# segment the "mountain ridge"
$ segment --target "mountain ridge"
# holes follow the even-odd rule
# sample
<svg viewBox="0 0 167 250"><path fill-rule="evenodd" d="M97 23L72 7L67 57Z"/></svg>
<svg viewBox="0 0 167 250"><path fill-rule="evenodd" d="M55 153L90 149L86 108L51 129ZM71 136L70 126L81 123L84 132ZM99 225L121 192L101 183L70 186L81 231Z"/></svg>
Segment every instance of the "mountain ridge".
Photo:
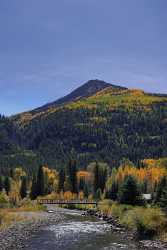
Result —
<svg viewBox="0 0 167 250"><path fill-rule="evenodd" d="M102 80L96 79L92 79L94 80L90 80L78 87L68 94L62 97L57 99L56 101L50 102L39 107L31 111L34 112L39 112L47 110L49 108L50 108L63 105L68 103L70 102L77 101L83 98L89 97L89 96L93 95L98 92L109 87L116 89L128 89L126 88L121 86L108 83Z"/></svg>
<svg viewBox="0 0 167 250"><path fill-rule="evenodd" d="M24 116L24 120L27 121L28 121L34 118L34 117L39 116L52 109L56 109L57 108L65 105L69 103L76 102L85 98L91 97L92 96L97 93L106 89L111 88L115 90L127 90L127 88L125 87L120 86L105 82L105 81L97 79L93 79L95 80L90 80L78 87L68 94L56 100L57 101L50 102L32 110L19 113L10 117L14 121L19 120L19 117Z"/></svg>
<svg viewBox="0 0 167 250"><path fill-rule="evenodd" d="M47 110L65 105L72 102L76 102L82 100L82 99L90 97L96 94L104 91L111 90L111 89L116 91L120 90L122 91L139 92L144 93L150 96L157 97L167 97L167 94L156 93L146 92L144 90L136 88L129 88L115 84L113 84L97 79L92 79L83 84L72 91L68 94L55 100L56 101L49 102L41 106L28 111L26 111L10 116L13 118L17 117L21 114L33 114L47 111Z"/></svg>
<svg viewBox="0 0 167 250"><path fill-rule="evenodd" d="M93 107L96 103L101 105L102 103L107 106L112 106L116 108L121 105L125 107L137 105L138 107L147 106L157 102L160 102L166 100L167 96L162 94L147 93L140 89L131 89L117 85L112 84L101 80L96 79L94 80L90 80L79 87L67 95L55 101L46 104L41 106L41 107L12 116L11 119L20 126L24 126L33 120L36 119L48 116L48 115L57 111L61 108L81 108L86 104Z"/></svg>

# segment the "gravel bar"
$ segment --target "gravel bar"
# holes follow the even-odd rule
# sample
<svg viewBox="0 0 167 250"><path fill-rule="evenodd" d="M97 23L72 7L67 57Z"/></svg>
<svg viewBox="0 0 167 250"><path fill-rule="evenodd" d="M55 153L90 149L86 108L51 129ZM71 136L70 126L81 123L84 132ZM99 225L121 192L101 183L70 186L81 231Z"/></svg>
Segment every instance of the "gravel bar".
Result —
<svg viewBox="0 0 167 250"><path fill-rule="evenodd" d="M22 221L18 222L13 225L2 231L1 229L0 234L0 250L15 250L24 249L26 243L33 235L35 233L39 231L45 226L49 225L50 224L55 224L60 222L64 219L62 214L55 211L53 212L55 213L41 212L20 212L19 215L24 215L22 216L27 218L26 219Z"/></svg>

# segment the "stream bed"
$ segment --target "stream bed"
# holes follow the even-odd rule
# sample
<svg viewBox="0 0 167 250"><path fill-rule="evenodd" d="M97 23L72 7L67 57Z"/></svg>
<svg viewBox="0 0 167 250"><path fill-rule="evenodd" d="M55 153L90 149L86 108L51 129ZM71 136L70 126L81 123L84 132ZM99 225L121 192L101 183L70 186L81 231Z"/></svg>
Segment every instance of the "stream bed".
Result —
<svg viewBox="0 0 167 250"><path fill-rule="evenodd" d="M59 209L55 209L54 214L58 213L62 216L62 220L55 224L53 222L49 225L43 227L40 231L36 232L26 245L25 250L117 250L121 249L128 250L137 250L141 249L135 241L134 242L126 239L125 235L118 233L114 233L111 231L111 227L112 226L101 220L87 216L82 216L80 211L73 210Z"/></svg>

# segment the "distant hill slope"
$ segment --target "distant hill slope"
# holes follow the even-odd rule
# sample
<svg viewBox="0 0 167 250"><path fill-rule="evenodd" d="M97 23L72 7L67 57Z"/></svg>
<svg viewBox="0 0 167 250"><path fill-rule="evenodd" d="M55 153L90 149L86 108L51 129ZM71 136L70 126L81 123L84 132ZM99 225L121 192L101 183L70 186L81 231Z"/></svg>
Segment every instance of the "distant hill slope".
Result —
<svg viewBox="0 0 167 250"><path fill-rule="evenodd" d="M24 136L27 149L32 150L36 153L41 155L46 163L53 167L60 167L66 164L67 160L71 157L77 158L80 165L84 168L88 162L95 160L107 161L112 166L118 166L120 162L124 157L136 162L140 159L149 158L159 158L167 155L167 96L146 93L141 90L133 90L110 84L97 80L93 80L88 82L65 97L57 101L32 111L23 113L16 116L12 117L14 123L18 125Z"/></svg>

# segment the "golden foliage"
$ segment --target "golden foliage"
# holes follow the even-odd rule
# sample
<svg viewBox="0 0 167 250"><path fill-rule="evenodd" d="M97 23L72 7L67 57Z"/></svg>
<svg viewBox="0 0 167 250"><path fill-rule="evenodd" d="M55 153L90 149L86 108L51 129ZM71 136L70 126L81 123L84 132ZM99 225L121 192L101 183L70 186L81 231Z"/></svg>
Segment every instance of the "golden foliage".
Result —
<svg viewBox="0 0 167 250"><path fill-rule="evenodd" d="M53 190L57 191L58 187L59 176L57 171L54 169L50 169L46 166L43 166L43 169L45 176L46 174L48 185L52 186Z"/></svg>
<svg viewBox="0 0 167 250"><path fill-rule="evenodd" d="M78 195L78 199L81 200L85 199L84 198L84 194L83 191L80 191Z"/></svg>
<svg viewBox="0 0 167 250"><path fill-rule="evenodd" d="M77 178L78 180L83 179L86 181L87 179L88 181L90 177L90 173L87 171L78 171L77 174Z"/></svg>
<svg viewBox="0 0 167 250"><path fill-rule="evenodd" d="M19 181L21 177L26 176L26 172L20 167L16 168L14 170L14 180Z"/></svg>
<svg viewBox="0 0 167 250"><path fill-rule="evenodd" d="M64 200L73 200L77 199L77 194L73 193L69 191L66 191L64 194Z"/></svg>
<svg viewBox="0 0 167 250"><path fill-rule="evenodd" d="M167 175L167 171L165 167L158 167L154 166L154 161L152 160L146 160L149 161L149 166L148 166L144 168L138 168L131 166L126 166L118 168L118 170L116 174L115 179L118 183L122 183L125 177L130 175L134 177L135 177L138 182L142 183L145 181L147 181L149 185L150 189L150 191L153 191L155 186L160 180L163 176Z"/></svg>

